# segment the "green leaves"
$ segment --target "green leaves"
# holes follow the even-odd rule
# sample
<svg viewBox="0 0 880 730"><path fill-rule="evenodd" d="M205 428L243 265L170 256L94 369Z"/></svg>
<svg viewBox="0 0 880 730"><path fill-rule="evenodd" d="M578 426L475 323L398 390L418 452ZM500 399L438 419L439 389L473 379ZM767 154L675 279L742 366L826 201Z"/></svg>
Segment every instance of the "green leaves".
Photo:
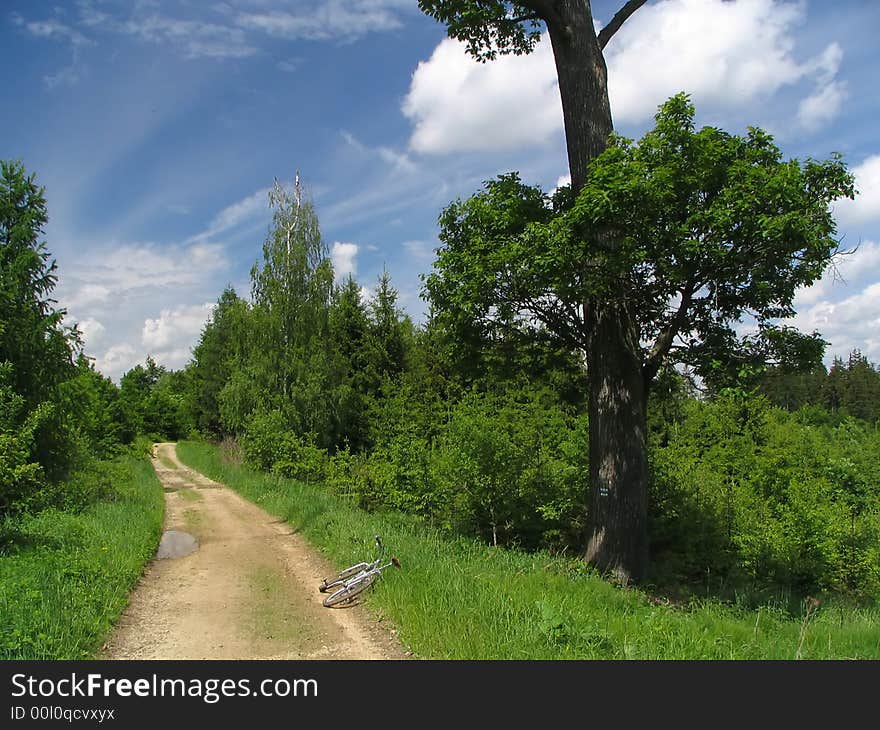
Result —
<svg viewBox="0 0 880 730"><path fill-rule="evenodd" d="M426 280L426 292L437 309L496 330L510 329L517 322L547 329L570 346L583 348L586 338L585 311L624 303L637 313L646 366L655 371L663 359L685 360L708 377L712 361L770 356L786 342L784 357L816 358L821 355L817 337L798 340L777 326L775 320L791 316L794 291L817 280L839 247L829 204L839 196L853 197L853 178L838 155L825 162L785 160L769 135L754 127L741 137L713 127L694 128L694 108L686 94L678 94L659 108L655 126L637 144L618 135L590 167L583 187L574 201L566 190L549 199L537 188L523 184L515 173L498 177L469 199L451 204L440 217L442 246L433 275ZM734 328L746 316L755 318L757 329L748 339L737 335Z"/></svg>
<svg viewBox="0 0 880 730"><path fill-rule="evenodd" d="M450 37L464 42L470 55L482 62L495 59L498 54L512 54L519 55L531 52L540 38L541 21L537 14L522 4L500 0L419 0L419 7L425 14L446 25Z"/></svg>

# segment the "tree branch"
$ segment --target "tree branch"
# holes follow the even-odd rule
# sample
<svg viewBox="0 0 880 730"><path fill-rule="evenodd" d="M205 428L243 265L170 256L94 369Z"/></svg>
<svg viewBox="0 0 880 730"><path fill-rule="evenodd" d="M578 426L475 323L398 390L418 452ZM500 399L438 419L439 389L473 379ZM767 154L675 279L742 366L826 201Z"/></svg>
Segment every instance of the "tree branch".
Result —
<svg viewBox="0 0 880 730"><path fill-rule="evenodd" d="M542 19L546 20L548 16L552 14L553 10L553 4L552 0L518 0L517 4L532 11Z"/></svg>
<svg viewBox="0 0 880 730"><path fill-rule="evenodd" d="M536 13L531 13L533 14L524 15L510 19L508 22L515 24L518 24L529 20L536 21L541 21L544 19Z"/></svg>
<svg viewBox="0 0 880 730"><path fill-rule="evenodd" d="M652 380L659 370L660 366L673 344L692 302L693 294L695 290L695 285L692 281L687 283L682 292L682 298L679 306L668 325L658 336L643 366L643 374L646 384Z"/></svg>
<svg viewBox="0 0 880 730"><path fill-rule="evenodd" d="M620 28L629 17L645 4L646 0L628 0L625 4L614 16L607 26L603 27L597 37L600 49L604 49L611 38Z"/></svg>

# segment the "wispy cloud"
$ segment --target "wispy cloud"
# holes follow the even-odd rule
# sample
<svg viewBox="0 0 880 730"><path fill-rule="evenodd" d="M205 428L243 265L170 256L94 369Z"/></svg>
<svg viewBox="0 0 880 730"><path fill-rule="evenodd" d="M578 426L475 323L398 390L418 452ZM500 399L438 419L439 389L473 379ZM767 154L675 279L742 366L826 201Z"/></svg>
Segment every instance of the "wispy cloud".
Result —
<svg viewBox="0 0 880 730"><path fill-rule="evenodd" d="M257 12L238 12L233 19L237 26L285 39L326 40L338 39L351 40L372 32L393 30L403 26L396 11L399 4L378 2L374 0L330 0L297 10L274 9Z"/></svg>
<svg viewBox="0 0 880 730"><path fill-rule="evenodd" d="M54 73L50 73L43 76L43 81L47 89L51 91L62 86L73 86L82 78L84 71L84 66L81 60L81 49L89 45L93 45L93 41L74 27L55 18L51 18L44 20L28 21L16 13L12 18L13 23L22 28L31 35L37 38L63 42L69 44L71 55L71 62Z"/></svg>
<svg viewBox="0 0 880 730"><path fill-rule="evenodd" d="M175 48L185 58L240 59L259 54L261 40L267 37L291 40L350 41L371 33L402 28L401 13L413 10L412 4L398 0L333 0L309 3L281 1L255 3L245 0L231 0L211 6L168 2L164 3L146 2L99 6L88 0L81 0L77 5L76 23L64 23L56 18L30 20L16 13L12 20L35 36L65 40L76 46L92 43L83 31L113 33L135 37L143 41ZM292 73L298 67L299 59L289 59L278 63L279 70Z"/></svg>
<svg viewBox="0 0 880 730"><path fill-rule="evenodd" d="M269 188L263 188L227 206L217 213L206 228L186 240L188 244L205 242L243 225L257 223L264 224L268 219L268 198Z"/></svg>
<svg viewBox="0 0 880 730"><path fill-rule="evenodd" d="M81 46L90 44L91 42L88 38L76 29L57 20L53 19L26 22L21 20L19 15L20 22L28 32L35 36L44 38L61 39L68 41L74 46Z"/></svg>
<svg viewBox="0 0 880 730"><path fill-rule="evenodd" d="M142 18L134 18L114 27L146 41L172 45L180 49L186 58L242 58L254 55L258 52L257 47L249 43L244 32L239 28L208 22L186 19L173 18L160 15L153 15Z"/></svg>
<svg viewBox="0 0 880 730"><path fill-rule="evenodd" d="M387 146L382 146L372 147L362 142L347 130L342 130L340 134L347 145L357 152L365 156L377 158L382 160L396 170L409 173L416 171L417 165L405 152L399 151Z"/></svg>

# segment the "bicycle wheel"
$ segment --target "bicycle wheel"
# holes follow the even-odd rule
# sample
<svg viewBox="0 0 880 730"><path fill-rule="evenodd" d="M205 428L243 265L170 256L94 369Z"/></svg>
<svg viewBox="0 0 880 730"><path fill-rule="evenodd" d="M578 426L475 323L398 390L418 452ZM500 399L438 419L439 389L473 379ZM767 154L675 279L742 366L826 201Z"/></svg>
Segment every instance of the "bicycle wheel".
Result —
<svg viewBox="0 0 880 730"><path fill-rule="evenodd" d="M335 579L329 582L325 579L319 587L319 592L326 592L330 589L342 585L346 580L355 576L359 573L369 568L371 565L365 562L361 562L346 569L340 572Z"/></svg>
<svg viewBox="0 0 880 730"><path fill-rule="evenodd" d="M323 606L330 607L349 602L372 585L375 581L379 574L378 572L371 572L358 577L343 586L328 596L323 601Z"/></svg>

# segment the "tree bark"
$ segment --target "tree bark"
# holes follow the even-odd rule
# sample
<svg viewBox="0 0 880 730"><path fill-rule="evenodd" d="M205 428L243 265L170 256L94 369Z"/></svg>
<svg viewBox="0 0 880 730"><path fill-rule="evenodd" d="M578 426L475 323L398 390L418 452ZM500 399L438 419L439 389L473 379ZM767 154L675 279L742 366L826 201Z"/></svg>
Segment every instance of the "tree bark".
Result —
<svg viewBox="0 0 880 730"><path fill-rule="evenodd" d="M605 61L595 32L589 0L556 0L553 13L546 20L553 50L562 104L569 165L573 190L576 194L584 184L589 163L606 148L613 126L607 90L607 71Z"/></svg>
<svg viewBox="0 0 880 730"><path fill-rule="evenodd" d="M646 427L647 386L641 372L641 359L635 320L622 303L618 306L605 302L603 307L595 309L589 325L589 349L587 354L589 389L589 440L590 500L586 559L603 573L612 575L621 585L640 581L646 576L648 555L647 538L647 496L648 474Z"/></svg>
<svg viewBox="0 0 880 730"><path fill-rule="evenodd" d="M587 321L589 401L590 509L585 559L623 584L644 579L647 568L647 525L646 510L648 477L646 431L647 387L642 371L642 356L636 316L626 305L626 293L623 288L615 299L604 298L586 303ZM589 163L605 149L613 129L607 85L607 68L594 27L589 0L557 0L546 20L553 49L562 104L572 188L576 194L585 183ZM613 234L607 243L613 244Z"/></svg>

